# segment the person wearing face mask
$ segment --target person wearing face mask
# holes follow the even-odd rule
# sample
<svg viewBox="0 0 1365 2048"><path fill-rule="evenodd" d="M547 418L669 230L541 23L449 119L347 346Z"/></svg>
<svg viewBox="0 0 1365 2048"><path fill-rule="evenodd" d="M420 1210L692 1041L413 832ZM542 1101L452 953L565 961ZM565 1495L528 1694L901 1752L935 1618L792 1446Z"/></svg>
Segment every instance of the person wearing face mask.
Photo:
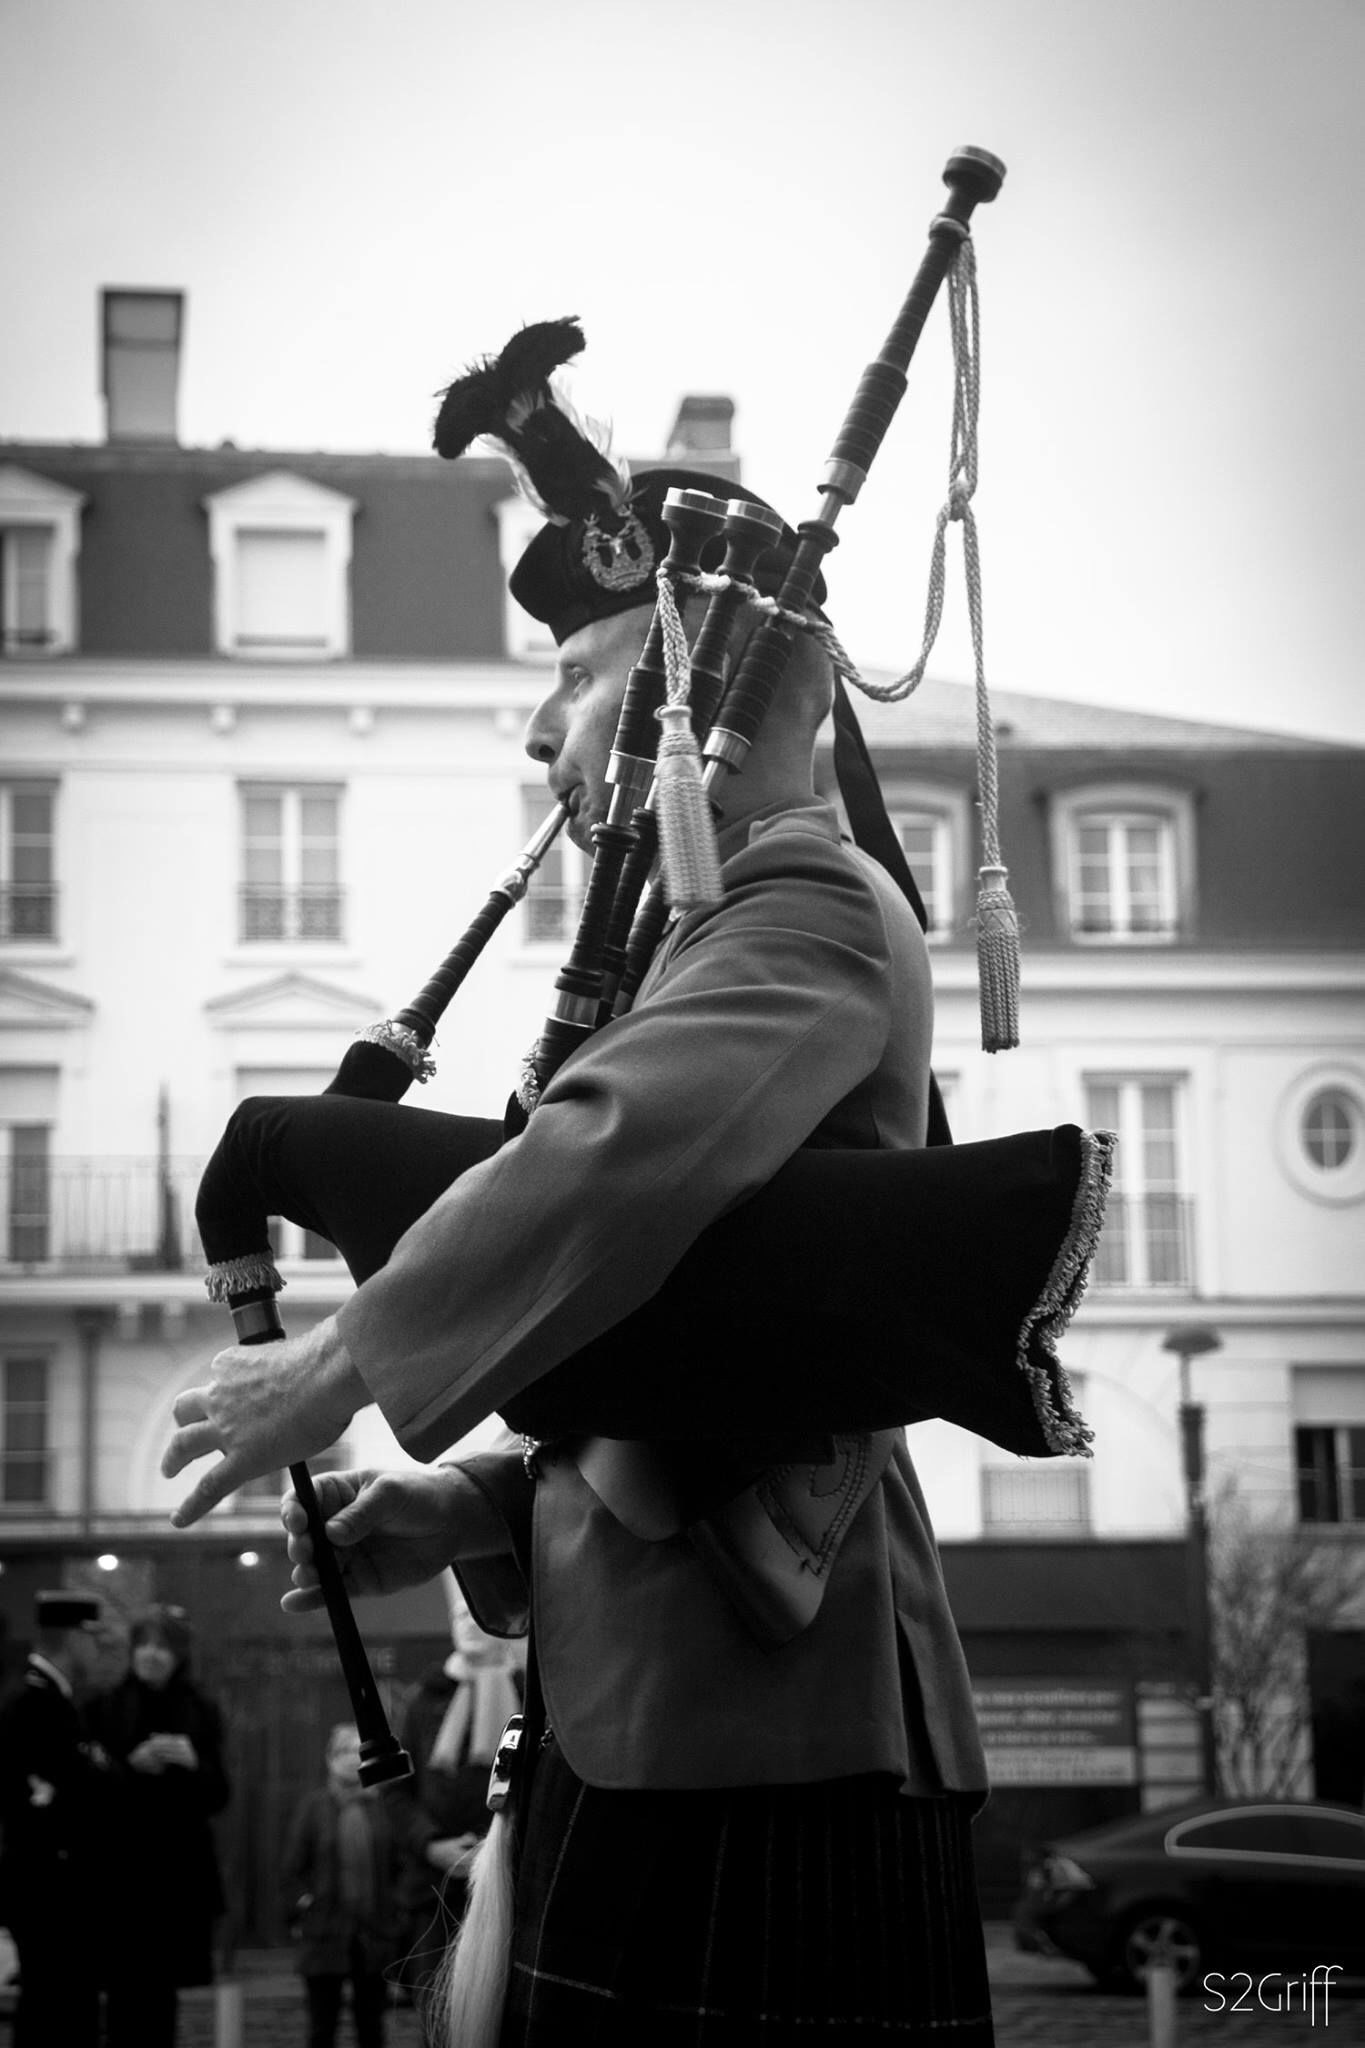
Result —
<svg viewBox="0 0 1365 2048"><path fill-rule="evenodd" d="M210 1821L228 1802L229 1786L223 1763L223 1727L220 1712L189 1677L191 1633L183 1609L162 1605L149 1609L134 1622L130 1642L130 1669L122 1681L93 1706L91 1724L117 1775L118 1882L109 1886L108 1901L112 1917L107 2010L109 2048L172 2048L177 2037L178 1989L213 1981L212 1925L226 1903Z"/></svg>

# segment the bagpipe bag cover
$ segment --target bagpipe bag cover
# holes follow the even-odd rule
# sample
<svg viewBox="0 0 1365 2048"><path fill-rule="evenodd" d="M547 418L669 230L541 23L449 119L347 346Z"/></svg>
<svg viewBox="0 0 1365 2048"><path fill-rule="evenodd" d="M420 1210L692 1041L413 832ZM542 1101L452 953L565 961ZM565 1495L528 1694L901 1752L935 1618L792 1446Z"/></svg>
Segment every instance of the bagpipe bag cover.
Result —
<svg viewBox="0 0 1365 2048"><path fill-rule="evenodd" d="M975 1143L902 1151L801 1149L763 1190L704 1231L649 1302L503 1405L509 1427L542 1438L586 1432L632 1440L881 1429L941 1416L1022 1455L1081 1450L1088 1434L1074 1415L1054 1346L1079 1297L1102 1212L1108 1143L1069 1125ZM242 1217L280 1215L331 1240L358 1284L385 1264L398 1240L462 1172L500 1148L502 1124L359 1098L253 1097L238 1109L201 1185L197 1218L210 1261L239 1253Z"/></svg>

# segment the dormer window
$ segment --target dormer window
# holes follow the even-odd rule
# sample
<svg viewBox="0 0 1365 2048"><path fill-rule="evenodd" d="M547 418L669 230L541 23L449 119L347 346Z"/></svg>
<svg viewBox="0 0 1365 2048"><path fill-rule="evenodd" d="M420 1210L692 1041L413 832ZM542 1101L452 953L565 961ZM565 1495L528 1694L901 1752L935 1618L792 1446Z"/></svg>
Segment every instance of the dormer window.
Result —
<svg viewBox="0 0 1365 2048"><path fill-rule="evenodd" d="M1084 944L1168 944L1190 935L1192 923L1194 846L1193 803L1189 792L1142 785L1110 785L1065 793L1053 800L1053 869L1058 882L1060 927L1076 942Z"/></svg>
<svg viewBox="0 0 1365 2048"><path fill-rule="evenodd" d="M548 626L530 616L506 590L508 579L526 547L545 524L544 516L526 499L517 492L497 502L493 509L497 525L499 554L504 584L504 644L508 659L539 662L554 661L556 654L556 644Z"/></svg>
<svg viewBox="0 0 1365 2048"><path fill-rule="evenodd" d="M923 900L927 916L926 937L932 942L945 942L961 927L965 913L961 895L969 866L969 821L967 793L950 787L889 777L886 792L887 808Z"/></svg>
<svg viewBox="0 0 1365 2048"><path fill-rule="evenodd" d="M214 630L216 652L241 658L282 660L339 658L350 653L349 571L354 500L288 472L274 472L213 494L206 502L215 579Z"/></svg>
<svg viewBox="0 0 1365 2048"><path fill-rule="evenodd" d="M76 563L80 544L79 518L84 499L79 493L12 466L0 469L0 654L9 658L43 657L73 651L77 643Z"/></svg>

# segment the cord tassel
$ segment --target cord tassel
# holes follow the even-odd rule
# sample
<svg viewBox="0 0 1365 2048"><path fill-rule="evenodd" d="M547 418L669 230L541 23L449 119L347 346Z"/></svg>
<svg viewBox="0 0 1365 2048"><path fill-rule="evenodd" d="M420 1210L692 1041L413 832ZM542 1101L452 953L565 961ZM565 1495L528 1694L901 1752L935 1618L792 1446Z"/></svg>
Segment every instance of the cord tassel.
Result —
<svg viewBox="0 0 1365 2048"><path fill-rule="evenodd" d="M1008 888L1007 869L993 864L980 869L977 908L977 953L982 1043L983 1051L994 1052L1015 1048L1019 1042L1020 947L1017 914Z"/></svg>
<svg viewBox="0 0 1365 2048"><path fill-rule="evenodd" d="M666 676L666 702L655 712L662 729L656 760L654 794L665 896L672 909L683 911L713 906L724 899L710 798L703 785L700 749L691 724L690 687L690 654L677 599L667 572L661 569L656 580Z"/></svg>
<svg viewBox="0 0 1365 2048"><path fill-rule="evenodd" d="M657 755L655 803L666 897L672 908L684 911L716 905L723 900L723 886L710 801L702 780L700 752L686 702L662 705L657 714L663 729Z"/></svg>

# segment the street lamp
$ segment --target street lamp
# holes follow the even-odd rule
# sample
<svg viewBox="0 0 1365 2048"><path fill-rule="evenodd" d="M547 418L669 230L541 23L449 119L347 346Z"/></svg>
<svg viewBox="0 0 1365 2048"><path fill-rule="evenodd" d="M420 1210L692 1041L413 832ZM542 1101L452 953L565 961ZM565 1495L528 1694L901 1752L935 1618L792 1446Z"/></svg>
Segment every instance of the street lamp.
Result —
<svg viewBox="0 0 1365 2048"><path fill-rule="evenodd" d="M1223 1342L1215 1330L1204 1324L1185 1324L1171 1329L1163 1340L1162 1349L1177 1356L1180 1364L1180 1402L1179 1413L1186 1512L1187 1609L1192 1671L1200 1733L1201 1770L1206 1791L1213 1793L1217 1787L1217 1756L1213 1715L1207 1506L1204 1482L1204 1407L1191 1399L1191 1360L1221 1350Z"/></svg>

